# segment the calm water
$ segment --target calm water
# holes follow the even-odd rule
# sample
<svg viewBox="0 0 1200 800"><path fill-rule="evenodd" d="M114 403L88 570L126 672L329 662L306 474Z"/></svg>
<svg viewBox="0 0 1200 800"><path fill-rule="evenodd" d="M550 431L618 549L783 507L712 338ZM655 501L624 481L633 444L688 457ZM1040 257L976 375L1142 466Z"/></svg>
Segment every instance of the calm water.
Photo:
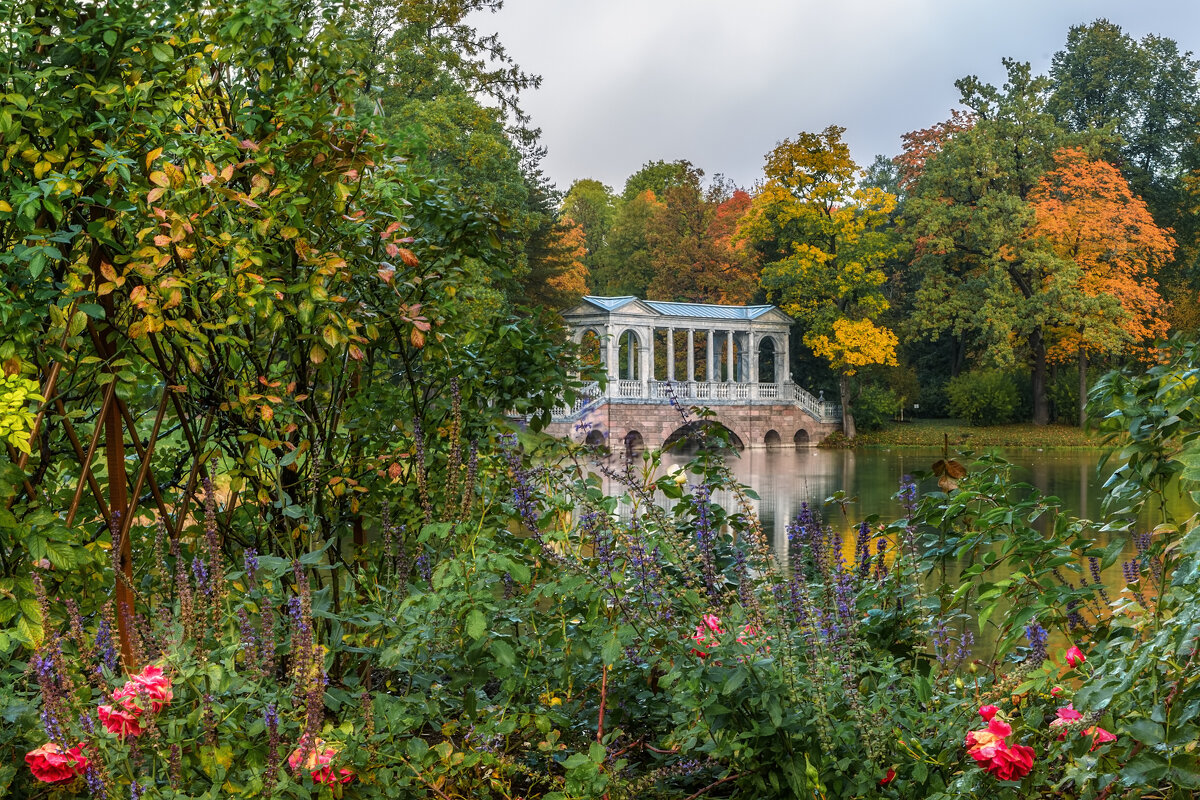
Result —
<svg viewBox="0 0 1200 800"><path fill-rule="evenodd" d="M942 457L941 448L875 448L855 450L796 449L786 448L775 450L748 450L730 462L736 478L760 495L756 507L780 563L789 561L786 528L805 502L820 509L826 522L847 531L867 516L877 514L886 522L903 516L903 508L893 498L902 475L930 470L934 462ZM1103 484L1116 464L1110 462L1101 474L1097 469L1102 453L1097 450L1006 448L998 451L1014 465L1013 481L1031 483L1045 494L1058 497L1066 514L1096 519L1102 517ZM1174 492L1170 504L1176 518L1184 518L1193 510L1189 499ZM1119 562L1104 572L1105 583L1118 592L1123 586ZM842 490L849 500L844 517L838 505L823 505L825 499ZM733 498L719 494L713 499L727 508L733 508ZM936 482L931 478L920 485L921 492L936 491ZM682 456L664 456L668 462L682 463L688 459ZM957 456L969 468L972 460ZM1132 543L1125 558L1133 558Z"/></svg>

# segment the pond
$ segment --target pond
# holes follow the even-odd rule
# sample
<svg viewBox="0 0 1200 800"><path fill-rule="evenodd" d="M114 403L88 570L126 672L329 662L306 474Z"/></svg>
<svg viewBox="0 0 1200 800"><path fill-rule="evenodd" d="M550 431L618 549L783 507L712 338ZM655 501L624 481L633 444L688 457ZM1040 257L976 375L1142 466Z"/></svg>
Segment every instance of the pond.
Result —
<svg viewBox="0 0 1200 800"><path fill-rule="evenodd" d="M873 513L886 522L905 516L900 503L894 499L902 475L929 470L942 455L942 449L904 447L849 450L803 449L746 450L730 462L736 478L760 495L755 504L765 532L781 565L789 562L787 527L805 503L820 509L825 522L846 532ZM1096 449L999 448L995 450L1014 465L1013 480L1034 485L1044 494L1058 497L1066 514L1096 519L1102 517L1103 485L1117 464L1113 461L1098 470L1103 451ZM1121 559L1102 574L1104 584L1116 594L1124 588L1120 562L1136 555L1131 541ZM1169 511L1179 520L1196 510L1188 497L1177 491L1168 492ZM825 505L823 501L841 490L848 500L844 517L838 505ZM981 634L977 655L984 655L990 644L988 634ZM733 498L718 493L713 499L727 508L733 508ZM919 484L921 493L938 490L933 478ZM664 457L670 464L688 461L684 456ZM953 582L958 571L951 562L947 579ZM974 459L954 455L968 468ZM848 558L853 535L845 536ZM941 572L928 578L931 583L939 581Z"/></svg>

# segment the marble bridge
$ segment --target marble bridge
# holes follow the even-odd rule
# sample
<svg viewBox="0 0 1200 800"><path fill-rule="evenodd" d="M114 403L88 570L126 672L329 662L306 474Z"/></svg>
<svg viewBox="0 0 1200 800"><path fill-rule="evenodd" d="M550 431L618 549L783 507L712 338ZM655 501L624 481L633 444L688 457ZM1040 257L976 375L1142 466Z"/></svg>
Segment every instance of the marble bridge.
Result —
<svg viewBox="0 0 1200 800"><path fill-rule="evenodd" d="M739 448L816 445L827 434L840 428L840 404L811 394L793 381L788 370L790 317L771 305L743 306L649 301L630 296L610 297L585 296L580 304L563 315L586 357L605 367L607 380L602 391L598 383L585 387L573 406L556 409L548 433L626 449L658 448L688 432L672 398L682 407L703 406L713 411L713 420L728 429L731 442Z"/></svg>

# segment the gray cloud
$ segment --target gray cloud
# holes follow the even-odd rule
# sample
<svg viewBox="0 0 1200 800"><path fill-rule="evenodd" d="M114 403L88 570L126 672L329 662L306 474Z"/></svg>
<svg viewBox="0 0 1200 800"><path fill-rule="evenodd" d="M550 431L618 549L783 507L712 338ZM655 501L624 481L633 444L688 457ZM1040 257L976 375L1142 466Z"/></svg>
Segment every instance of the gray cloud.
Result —
<svg viewBox="0 0 1200 800"><path fill-rule="evenodd" d="M878 152L891 156L900 150L900 134L944 120L959 97L952 82L968 73L1001 83L1003 55L1031 62L1039 72L1048 69L1052 54L1063 47L1069 27L1106 16L1137 38L1151 32L1177 39L1183 49L1200 50L1200 2L1155 0L851 0L744 0L738 3L709 0L509 0L502 12L473 19L480 30L497 31L519 65L543 76L543 85L523 100L549 151L543 167L563 190L576 178L595 177L619 190L627 176L649 160L687 158L711 175L720 172L749 187L760 176L764 155L781 139L834 124L845 126L855 160L866 166Z"/></svg>

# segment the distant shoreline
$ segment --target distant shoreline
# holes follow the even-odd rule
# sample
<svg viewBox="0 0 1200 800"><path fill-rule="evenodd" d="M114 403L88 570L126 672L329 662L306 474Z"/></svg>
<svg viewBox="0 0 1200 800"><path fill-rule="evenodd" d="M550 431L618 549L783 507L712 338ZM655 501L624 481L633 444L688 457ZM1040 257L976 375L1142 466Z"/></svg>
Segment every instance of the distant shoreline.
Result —
<svg viewBox="0 0 1200 800"><path fill-rule="evenodd" d="M967 449L974 450L991 447L1021 447L1055 449L1103 449L1105 445L1099 435L1074 426L1058 425L1036 426L1031 423L1021 423L991 426L975 426L950 419L936 419L890 424L882 430L862 433L854 440L853 448L884 447L942 447L947 437L951 451Z"/></svg>

